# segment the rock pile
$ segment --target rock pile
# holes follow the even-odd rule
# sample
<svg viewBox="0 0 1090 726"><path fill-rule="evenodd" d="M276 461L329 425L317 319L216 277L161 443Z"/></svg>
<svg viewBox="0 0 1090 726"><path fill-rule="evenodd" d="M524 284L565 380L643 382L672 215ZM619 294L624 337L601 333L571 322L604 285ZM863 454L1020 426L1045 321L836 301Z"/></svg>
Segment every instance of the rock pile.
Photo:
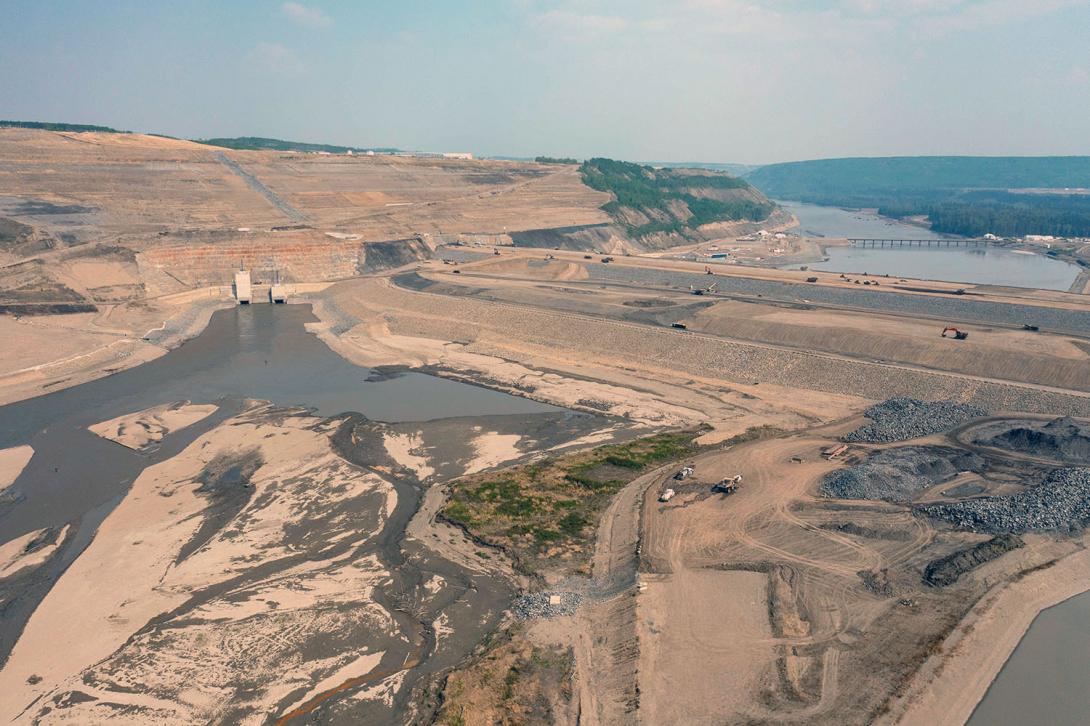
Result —
<svg viewBox="0 0 1090 726"><path fill-rule="evenodd" d="M982 471L986 462L979 456L949 447L907 446L875 452L863 464L831 472L821 481L820 490L822 496L841 499L867 499L903 503L911 501L918 493L935 485L949 481L963 471Z"/></svg>
<svg viewBox="0 0 1090 726"><path fill-rule="evenodd" d="M908 440L947 431L972 419L988 415L987 411L975 406L947 401L926 402L912 398L891 398L866 410L864 414L871 422L844 436L843 440L849 442L887 443Z"/></svg>
<svg viewBox="0 0 1090 726"><path fill-rule="evenodd" d="M987 436L977 439L976 443L1056 460L1066 463L1081 465L1090 465L1090 424L1080 422L1068 417L1062 417L1043 424L1039 422L1029 421L1014 426L993 436Z"/></svg>
<svg viewBox="0 0 1090 726"><path fill-rule="evenodd" d="M949 522L958 528L991 534L1010 533L1016 534L1038 531L1079 532L1090 523L1090 468L1064 468L1054 470L1039 484L1012 495L974 499L960 502L922 505L915 510L928 517Z"/></svg>
<svg viewBox="0 0 1090 726"><path fill-rule="evenodd" d="M514 602L513 611L516 617L523 620L572 615L583 601L583 596L573 592L541 592L521 596Z"/></svg>

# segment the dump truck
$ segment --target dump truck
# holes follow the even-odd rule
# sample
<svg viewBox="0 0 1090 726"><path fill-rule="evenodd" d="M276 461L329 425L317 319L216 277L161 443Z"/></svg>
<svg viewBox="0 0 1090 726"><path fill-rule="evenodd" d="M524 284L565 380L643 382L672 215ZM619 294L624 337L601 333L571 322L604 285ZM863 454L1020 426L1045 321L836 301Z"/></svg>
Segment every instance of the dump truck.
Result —
<svg viewBox="0 0 1090 726"><path fill-rule="evenodd" d="M662 493L659 498L659 502L667 502L674 497L676 493L674 489L670 488L666 488Z"/></svg>
<svg viewBox="0 0 1090 726"><path fill-rule="evenodd" d="M674 475L674 479L679 481L683 481L693 474L695 470L692 465L686 465L681 469Z"/></svg>
<svg viewBox="0 0 1090 726"><path fill-rule="evenodd" d="M728 495L734 493L742 482L742 474L736 474L735 476L722 479L712 487L713 492L720 492Z"/></svg>
<svg viewBox="0 0 1090 726"><path fill-rule="evenodd" d="M966 340L969 334L965 331L961 331L955 327L951 326L947 326L942 332L941 337L946 338L951 336L956 340Z"/></svg>

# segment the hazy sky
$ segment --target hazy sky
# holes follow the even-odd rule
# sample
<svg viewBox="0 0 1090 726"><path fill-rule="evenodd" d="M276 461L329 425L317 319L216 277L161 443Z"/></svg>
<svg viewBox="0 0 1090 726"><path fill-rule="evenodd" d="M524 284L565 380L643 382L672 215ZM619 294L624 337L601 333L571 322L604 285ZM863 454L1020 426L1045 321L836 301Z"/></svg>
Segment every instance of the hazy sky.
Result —
<svg viewBox="0 0 1090 726"><path fill-rule="evenodd" d="M628 159L760 162L836 156L911 154L1090 154L1090 0L489 0L265 2L242 0L206 2L3 0L0 16L0 118L82 122L189 137L257 135L308 141L512 155L602 155Z"/></svg>

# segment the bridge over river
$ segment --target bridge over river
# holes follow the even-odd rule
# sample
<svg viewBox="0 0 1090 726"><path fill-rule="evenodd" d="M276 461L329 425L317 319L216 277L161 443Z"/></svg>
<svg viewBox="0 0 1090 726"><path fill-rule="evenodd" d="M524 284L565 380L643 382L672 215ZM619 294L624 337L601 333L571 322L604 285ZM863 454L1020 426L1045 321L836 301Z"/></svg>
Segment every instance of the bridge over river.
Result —
<svg viewBox="0 0 1090 726"><path fill-rule="evenodd" d="M889 248L898 247L985 247L990 245L990 240L971 238L909 239L866 238L848 238L849 245L855 247Z"/></svg>

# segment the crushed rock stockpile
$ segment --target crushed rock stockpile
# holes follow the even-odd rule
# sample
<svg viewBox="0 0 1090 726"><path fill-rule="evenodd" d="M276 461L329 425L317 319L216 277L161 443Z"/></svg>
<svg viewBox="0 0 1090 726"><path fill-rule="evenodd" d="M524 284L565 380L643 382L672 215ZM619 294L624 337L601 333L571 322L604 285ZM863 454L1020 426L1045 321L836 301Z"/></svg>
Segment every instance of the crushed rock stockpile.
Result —
<svg viewBox="0 0 1090 726"><path fill-rule="evenodd" d="M933 486L949 481L964 471L980 472L985 466L984 460L975 454L948 447L903 447L875 452L865 463L829 473L821 482L820 489L822 496L831 498L881 500L897 503L907 503L921 492Z"/></svg>
<svg viewBox="0 0 1090 726"><path fill-rule="evenodd" d="M1009 496L988 497L958 502L921 505L916 508L917 513L936 519L948 522L961 529L994 534L1054 531L1075 534L1090 524L1090 468L1064 468L1051 471L1041 483Z"/></svg>
<svg viewBox="0 0 1090 726"><path fill-rule="evenodd" d="M988 415L987 411L975 406L947 401L926 402L911 398L891 398L866 410L864 414L871 422L844 436L842 440L850 442L888 443L913 439L947 431L972 419Z"/></svg>
<svg viewBox="0 0 1090 726"><path fill-rule="evenodd" d="M1090 311L1066 309L967 299L963 296L913 295L895 292L765 280L718 274L715 278L720 294L750 296L795 303L812 303L910 314L933 319L1012 325L1035 324L1044 330L1085 335L1090 334ZM692 285L703 287L708 284L708 276L704 274L595 263L587 265L591 279L647 286L651 285L687 289Z"/></svg>
<svg viewBox="0 0 1090 726"><path fill-rule="evenodd" d="M1061 417L1045 423L1027 421L1015 422L999 433L992 434L993 428L977 434L974 438L974 443L1073 464L1090 465L1090 424L1080 422L1068 417Z"/></svg>

